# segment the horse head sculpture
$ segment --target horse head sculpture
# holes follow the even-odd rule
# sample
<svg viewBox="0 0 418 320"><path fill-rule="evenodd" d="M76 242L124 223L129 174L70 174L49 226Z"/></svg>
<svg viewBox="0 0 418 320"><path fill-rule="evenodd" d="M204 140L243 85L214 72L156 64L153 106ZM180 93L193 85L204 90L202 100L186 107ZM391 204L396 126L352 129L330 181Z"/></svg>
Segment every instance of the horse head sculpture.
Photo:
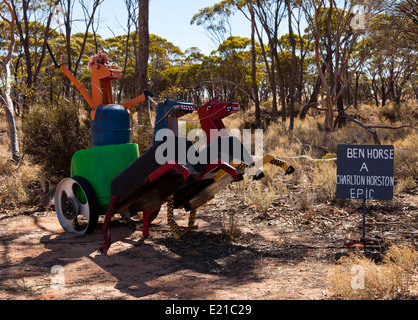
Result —
<svg viewBox="0 0 418 320"><path fill-rule="evenodd" d="M226 129L222 119L230 115L239 111L239 107L238 103L228 102L219 102L215 99L208 102L202 106L198 110L199 118L202 130L204 131L207 137L207 144L210 144L213 140L217 138L221 135L225 135L225 132L221 129Z"/></svg>
<svg viewBox="0 0 418 320"><path fill-rule="evenodd" d="M175 136L178 136L178 118L183 116L194 111L193 104L182 100L172 100L167 97L164 101L158 104L156 110L156 114L154 128L154 143L156 142L155 139L157 132L162 129L169 129L173 132Z"/></svg>

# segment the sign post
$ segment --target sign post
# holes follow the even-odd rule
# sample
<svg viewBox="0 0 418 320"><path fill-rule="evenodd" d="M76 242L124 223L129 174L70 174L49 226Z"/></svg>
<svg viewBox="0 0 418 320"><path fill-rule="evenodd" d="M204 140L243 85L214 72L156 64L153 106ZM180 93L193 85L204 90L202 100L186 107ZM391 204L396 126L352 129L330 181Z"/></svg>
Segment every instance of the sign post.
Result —
<svg viewBox="0 0 418 320"><path fill-rule="evenodd" d="M393 175L394 171L394 147L390 145L356 145L342 144L337 146L337 198L352 199L363 199L363 239L365 236L366 199L391 200L393 196L394 179Z"/></svg>
<svg viewBox="0 0 418 320"><path fill-rule="evenodd" d="M363 199L363 230L362 234L363 238L365 238L366 224L366 199Z"/></svg>

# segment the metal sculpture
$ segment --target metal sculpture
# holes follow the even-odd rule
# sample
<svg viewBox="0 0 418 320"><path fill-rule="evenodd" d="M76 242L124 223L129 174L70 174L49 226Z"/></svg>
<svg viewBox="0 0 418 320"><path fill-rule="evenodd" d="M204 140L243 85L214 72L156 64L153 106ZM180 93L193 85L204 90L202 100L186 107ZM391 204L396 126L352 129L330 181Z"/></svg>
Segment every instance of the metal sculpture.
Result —
<svg viewBox="0 0 418 320"><path fill-rule="evenodd" d="M104 241L101 252L106 253L111 245L110 224L112 216L116 213L129 220L130 216L142 210L143 237L148 237L150 223L158 214L162 205L167 201L167 221L176 239L180 238L185 231L174 221L173 210L181 207L190 212L188 228L195 228L196 210L213 198L215 194L232 182L241 180L243 174L250 174L245 169L256 167L253 158L241 143L227 134L222 119L240 109L237 103L219 103L215 99L198 108L199 120L208 140L206 146L201 150L197 151L192 143L186 139L178 136L178 118L194 111L193 104L180 100L172 100L167 98L157 105L152 146L139 156L137 144L130 143L130 120L129 109L153 96L151 92L144 90L143 94L122 105L114 104L112 92L112 81L123 77L121 70L108 64L109 58L104 52L94 55L89 64L92 76L92 92L91 96L65 65L58 65L50 48L47 44L55 65L68 77L91 107L92 131L92 147L77 151L73 156L71 164L71 177L63 179L57 186L55 194L55 205L58 219L63 228L71 232L83 234L92 232L97 224L99 215L104 213L105 217L102 230ZM165 140L157 138L161 129L168 129L172 135L172 146L175 152L161 160L157 155ZM276 165L284 169L287 175L295 170L285 162L271 156L265 156L262 162ZM185 157L190 153L198 156L202 161L195 163ZM259 170L251 173L254 179L263 178L263 173ZM225 151L221 147L225 141L229 146ZM239 153L233 148L239 145Z"/></svg>
<svg viewBox="0 0 418 320"><path fill-rule="evenodd" d="M207 141L207 147L201 151L208 164L215 165L211 172L212 176L207 176L203 179L198 178L186 185L171 196L167 205L167 220L173 233L175 238L179 239L187 230L195 228L195 224L197 209L212 199L216 193L223 189L233 181L240 180L243 174L250 175L255 181L264 177L263 173L260 169L250 171L247 169L255 168L256 164L252 157L242 144L237 138L229 136L222 119L240 110L239 109L239 104L230 102L219 102L215 100L211 100L198 109L199 119L202 129L205 133ZM173 209L183 207L186 211L190 211L189 219L187 228L181 228L176 224L173 214ZM286 175L290 174L294 172L294 168L284 161L269 155L265 155L262 160L262 165L269 163L278 166L284 170ZM217 154L217 159L211 158L211 154ZM231 170L237 173L235 177L231 174ZM229 147L225 150L222 150L222 145ZM222 167L216 165L222 162ZM215 152L211 151L215 148Z"/></svg>

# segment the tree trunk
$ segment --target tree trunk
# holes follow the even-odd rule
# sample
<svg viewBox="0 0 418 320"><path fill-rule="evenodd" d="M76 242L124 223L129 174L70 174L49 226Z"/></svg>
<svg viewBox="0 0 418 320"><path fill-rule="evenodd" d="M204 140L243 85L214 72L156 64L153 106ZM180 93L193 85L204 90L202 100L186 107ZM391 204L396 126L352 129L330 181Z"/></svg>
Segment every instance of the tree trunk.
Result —
<svg viewBox="0 0 418 320"><path fill-rule="evenodd" d="M127 8L128 13L127 32L125 46L124 51L125 49L124 56L124 62L123 67L122 74L125 74L126 72L127 65L128 61L128 57L130 50L129 46L129 42L131 38L131 27L134 19L136 19L134 16L132 0L128 0L128 1L125 0L126 10ZM123 79L119 82L119 88L117 96L117 99L118 103L121 103L122 97L122 93L123 91L126 87L125 82ZM125 90L125 94L126 93L126 89Z"/></svg>
<svg viewBox="0 0 418 320"><path fill-rule="evenodd" d="M14 24L17 28L18 33L20 40L20 45L23 49L23 53L25 58L26 70L26 78L25 82L26 86L26 91L23 95L23 107L22 118L29 109L37 83L40 78L39 76L45 55L46 47L45 43L48 38L50 24L51 22L52 13L47 17L45 28L42 32L44 42L41 47L39 59L33 56L34 51L38 51L38 48L34 49L34 43L35 47L39 43L39 39L33 39L29 25L35 15L29 10L33 10L33 4L30 5L31 0L21 0L22 21L19 21L16 7L14 1L9 1L12 9ZM53 4L58 4L59 0L56 0ZM40 23L45 24L45 18Z"/></svg>
<svg viewBox="0 0 418 320"><path fill-rule="evenodd" d="M381 79L381 98L382 100L381 105L382 107L385 106L386 102L386 95L385 82L382 76Z"/></svg>
<svg viewBox="0 0 418 320"><path fill-rule="evenodd" d="M294 111L295 95L294 88L295 90L295 79L298 67L296 57L296 43L292 26L292 21L291 19L292 15L292 11L290 1L287 1L288 15L288 24L289 28L290 42L292 49L292 68L291 66L292 73L290 78L289 89L289 94L290 98L289 105L290 117L289 130L293 130L295 113Z"/></svg>
<svg viewBox="0 0 418 320"><path fill-rule="evenodd" d="M149 0L139 0L138 29L138 35L139 39L138 44L138 56L136 70L137 71L138 83L137 94L143 93L141 92L148 87L148 78L147 71L148 67L149 49Z"/></svg>
<svg viewBox="0 0 418 320"><path fill-rule="evenodd" d="M332 13L334 9L333 6L333 1L330 1L330 6L328 9L326 24L327 51L327 56L330 57L327 64L327 69L329 76L329 89L327 93L327 109L325 123L325 128L327 131L331 131L334 122L333 105L334 98L332 93L335 85L337 85L334 78L334 73L333 54L332 45L333 43L331 33L332 35L331 27Z"/></svg>
<svg viewBox="0 0 418 320"><path fill-rule="evenodd" d="M283 74L282 68L277 50L277 45L271 44L270 49L274 58L272 55L272 61L274 61L275 59L276 64L278 80L279 88L279 98L281 103L282 115L282 122L285 123L286 119L286 93ZM277 44L277 40L272 40L275 41Z"/></svg>
<svg viewBox="0 0 418 320"><path fill-rule="evenodd" d="M253 96L255 104L255 109L256 125L257 129L259 127L261 123L260 112L260 105L257 82L256 73L257 66L256 65L256 61L255 38L255 19L254 12L251 1L249 7L250 10L251 16L251 49L252 63L251 74L252 80Z"/></svg>
<svg viewBox="0 0 418 320"><path fill-rule="evenodd" d="M359 81L360 73L358 72L356 72L355 88L354 91L354 108L357 109L358 107L358 91Z"/></svg>
<svg viewBox="0 0 418 320"><path fill-rule="evenodd" d="M6 18L1 12L0 17L9 25L10 33L10 42L8 48L8 53L4 59L1 63L3 70L5 74L4 84L4 98L6 106L6 114L8 126L8 133L10 140L12 159L17 162L20 158L20 152L15 120L14 117L14 109L13 102L11 96L12 79L11 78L11 70L10 66L15 45L16 40L14 34L15 18L14 11L12 7L15 3L10 4L7 0L2 2L7 6L11 16L11 19Z"/></svg>
<svg viewBox="0 0 418 320"><path fill-rule="evenodd" d="M148 76L147 72L148 70L149 48L149 0L138 0L138 42L137 57L136 66L137 82L138 84L136 90L137 90L136 94L138 95L142 93L148 86ZM141 122L141 111L143 108L144 102L135 107L138 111L138 121Z"/></svg>
<svg viewBox="0 0 418 320"><path fill-rule="evenodd" d="M277 74L280 91L280 96L282 103L282 117L285 117L285 99L283 89L283 78L277 53L278 29L281 17L280 13L282 1L267 2L258 0L255 2L254 11L262 25L268 39L268 46L270 49L271 66L269 75L269 79L272 95L272 111L274 120L278 117L277 96L277 90L275 68L277 68ZM269 70L267 56L265 53L262 38L263 38L257 30L257 34L263 51L263 54L267 70Z"/></svg>
<svg viewBox="0 0 418 320"><path fill-rule="evenodd" d="M11 96L11 80L10 61L2 65L6 75L5 78L5 83L4 96L6 104L6 114L8 126L8 133L10 140L12 159L16 161L20 160L20 153L18 137L15 120L14 115L14 109L13 102Z"/></svg>
<svg viewBox="0 0 418 320"><path fill-rule="evenodd" d="M344 115L344 108L343 97L344 96L340 95L337 100L337 102L338 116L340 116ZM347 118L343 117L338 117L335 120L334 127L334 128L343 126L346 122L345 119ZM337 79L338 83L337 84L337 91L338 93L341 89L341 80L339 79Z"/></svg>
<svg viewBox="0 0 418 320"><path fill-rule="evenodd" d="M278 114L277 101L276 84L275 80L274 67L274 61L272 58L272 62L270 67L267 57L267 56L263 42L263 40L259 33L257 33L262 51L263 57L267 72L268 76L268 80L270 85L270 89L272 93L272 114L274 119L276 119ZM267 94L267 89L266 92Z"/></svg>
<svg viewBox="0 0 418 320"><path fill-rule="evenodd" d="M307 104L303 107L299 116L301 120L305 119L307 113L311 107L316 106L318 98L319 91L322 83L321 77L319 75L316 81L315 86L312 92L309 100ZM327 55L321 67L321 71L323 75L326 69L326 65L328 60L328 56Z"/></svg>
<svg viewBox="0 0 418 320"><path fill-rule="evenodd" d="M378 85L376 83L376 79L374 74L371 81L371 84L373 92L373 95L375 102L377 108L379 106L378 91Z"/></svg>
<svg viewBox="0 0 418 320"><path fill-rule="evenodd" d="M82 4L86 14L86 27L78 58L77 59L74 68L74 74L76 74L80 63L82 59L89 34L89 30L91 25L92 27L94 38L94 40L96 44L96 52L97 50L97 46L96 33L94 30L93 22L94 20L94 16L97 10L101 4L103 0L94 0L92 10L91 8L91 13L90 15L89 10L85 6L83 2Z"/></svg>

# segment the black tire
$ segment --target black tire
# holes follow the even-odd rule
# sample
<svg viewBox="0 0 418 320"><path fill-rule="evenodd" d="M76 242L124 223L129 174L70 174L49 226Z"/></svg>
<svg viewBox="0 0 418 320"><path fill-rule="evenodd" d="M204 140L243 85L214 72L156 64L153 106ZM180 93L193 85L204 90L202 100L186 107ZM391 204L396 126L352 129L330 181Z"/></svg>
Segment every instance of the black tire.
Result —
<svg viewBox="0 0 418 320"><path fill-rule="evenodd" d="M58 185L55 192L55 209L61 226L67 231L80 234L89 234L93 232L98 223L98 204L96 194L88 181L81 177L75 176L73 177L63 179ZM74 186L76 186L83 192L84 197L74 190Z"/></svg>

